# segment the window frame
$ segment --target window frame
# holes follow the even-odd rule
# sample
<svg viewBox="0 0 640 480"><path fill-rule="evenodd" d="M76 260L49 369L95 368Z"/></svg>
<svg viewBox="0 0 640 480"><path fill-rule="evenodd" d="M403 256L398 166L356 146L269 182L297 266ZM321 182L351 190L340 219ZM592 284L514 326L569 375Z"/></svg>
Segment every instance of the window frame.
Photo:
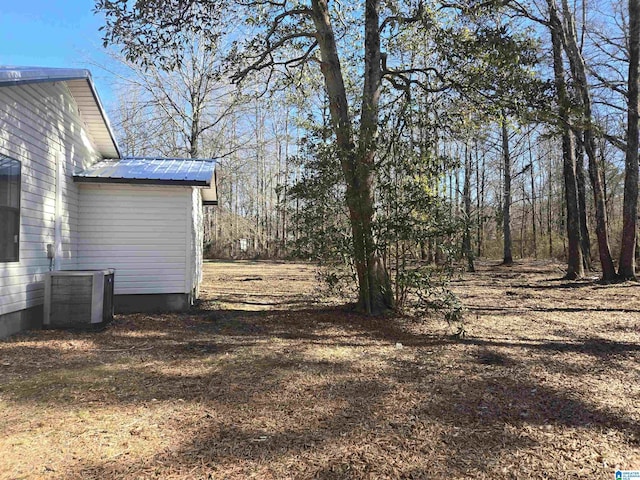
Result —
<svg viewBox="0 0 640 480"><path fill-rule="evenodd" d="M0 211L4 211L14 213L15 217L14 234L14 242L16 246L12 253L8 256L2 256L2 252L0 250L0 263L14 263L20 261L20 237L21 215L21 204L22 182L22 162L12 157L4 155L0 155L0 162L5 161L9 161L9 168L15 168L16 164L18 172L17 179L17 197L16 206L0 204ZM17 237L17 241L15 241L15 237Z"/></svg>

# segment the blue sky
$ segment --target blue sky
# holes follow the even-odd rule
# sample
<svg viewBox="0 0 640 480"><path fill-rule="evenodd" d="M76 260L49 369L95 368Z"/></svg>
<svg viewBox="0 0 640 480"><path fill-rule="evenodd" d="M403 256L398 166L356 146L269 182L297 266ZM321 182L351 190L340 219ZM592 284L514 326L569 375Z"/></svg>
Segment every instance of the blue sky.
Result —
<svg viewBox="0 0 640 480"><path fill-rule="evenodd" d="M102 24L102 17L93 13L94 0L0 0L0 64L5 65L87 68L91 70L100 96L108 109L113 98L108 74L100 70L95 64L105 65L110 62L102 47L101 34L98 29Z"/></svg>

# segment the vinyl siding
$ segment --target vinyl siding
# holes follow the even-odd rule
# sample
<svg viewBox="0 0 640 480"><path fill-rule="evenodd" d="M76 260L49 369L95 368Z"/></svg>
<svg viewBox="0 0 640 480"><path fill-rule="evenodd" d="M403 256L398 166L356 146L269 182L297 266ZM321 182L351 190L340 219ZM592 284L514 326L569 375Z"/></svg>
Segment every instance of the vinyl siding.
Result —
<svg viewBox="0 0 640 480"><path fill-rule="evenodd" d="M191 272L191 288L195 294L195 298L199 298L199 287L203 277L203 270L202 272L203 262L204 223L204 215L202 201L201 190L193 187L192 198L192 219L191 230L192 252L191 259L192 263Z"/></svg>
<svg viewBox="0 0 640 480"><path fill-rule="evenodd" d="M21 161L21 202L20 247L19 262L0 262L0 315L36 306L43 303L43 274L49 270L49 262L46 256L46 244L54 244L55 234L57 160L62 162L60 221L61 225L61 250L60 267L65 269L76 268L78 251L78 188L72 181L73 170L85 167L99 159L94 143L79 115L77 106L64 81L16 86L4 86L0 88L0 154Z"/></svg>
<svg viewBox="0 0 640 480"><path fill-rule="evenodd" d="M78 268L83 269L115 268L115 294L142 294L191 293L191 264L194 253L192 249L192 187L166 187L134 185L80 184L79 230L78 249Z"/></svg>

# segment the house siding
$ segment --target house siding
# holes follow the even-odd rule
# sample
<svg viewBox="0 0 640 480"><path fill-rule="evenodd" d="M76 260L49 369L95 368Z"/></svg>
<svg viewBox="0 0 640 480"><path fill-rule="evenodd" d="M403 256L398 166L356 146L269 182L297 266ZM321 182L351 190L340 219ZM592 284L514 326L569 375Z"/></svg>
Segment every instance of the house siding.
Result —
<svg viewBox="0 0 640 480"><path fill-rule="evenodd" d="M1 87L0 95L0 154L21 161L21 194L20 249L18 262L0 262L0 316L42 305L44 299L43 278L49 267L45 245L55 243L56 215L60 222L60 248L57 266L64 269L75 268L77 264L78 242L77 230L78 222L78 188L72 181L72 175L75 169L83 168L100 159L95 145L79 115L77 106L64 81ZM60 193L56 194L57 162L61 162Z"/></svg>
<svg viewBox="0 0 640 480"><path fill-rule="evenodd" d="M193 293L195 298L199 298L199 287L203 277L203 272L202 268L203 264L204 223L204 213L203 211L201 189L193 188L192 197L192 211L191 234L192 243L191 250L193 253L191 256L191 275L190 279L191 283L190 288Z"/></svg>
<svg viewBox="0 0 640 480"><path fill-rule="evenodd" d="M115 295L156 294L189 294L192 287L190 275L193 252L192 247L192 228L185 228L185 223L190 224L192 220L192 187L167 187L136 185L92 184L80 184L78 259L78 269L94 269L115 268Z"/></svg>

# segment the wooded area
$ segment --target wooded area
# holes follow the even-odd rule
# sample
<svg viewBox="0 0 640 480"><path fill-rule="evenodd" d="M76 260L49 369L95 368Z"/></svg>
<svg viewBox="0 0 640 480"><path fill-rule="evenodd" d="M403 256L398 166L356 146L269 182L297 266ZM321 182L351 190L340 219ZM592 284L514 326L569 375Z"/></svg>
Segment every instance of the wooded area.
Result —
<svg viewBox="0 0 640 480"><path fill-rule="evenodd" d="M347 5L321 0L305 2L174 0L171 8L143 0L132 3L98 0L95 9L105 15L104 40L120 60L122 91L116 118L128 155L200 156L220 159L220 206L207 213L207 253L214 258L309 258L337 268L330 278L358 285L358 306L369 314L402 306L406 289L419 296L443 270L462 260L471 271L476 257L501 258L507 266L516 258L556 258L567 262L567 279L578 279L594 268L604 281L635 278L638 168L638 2L513 1L416 2L368 0Z"/></svg>

